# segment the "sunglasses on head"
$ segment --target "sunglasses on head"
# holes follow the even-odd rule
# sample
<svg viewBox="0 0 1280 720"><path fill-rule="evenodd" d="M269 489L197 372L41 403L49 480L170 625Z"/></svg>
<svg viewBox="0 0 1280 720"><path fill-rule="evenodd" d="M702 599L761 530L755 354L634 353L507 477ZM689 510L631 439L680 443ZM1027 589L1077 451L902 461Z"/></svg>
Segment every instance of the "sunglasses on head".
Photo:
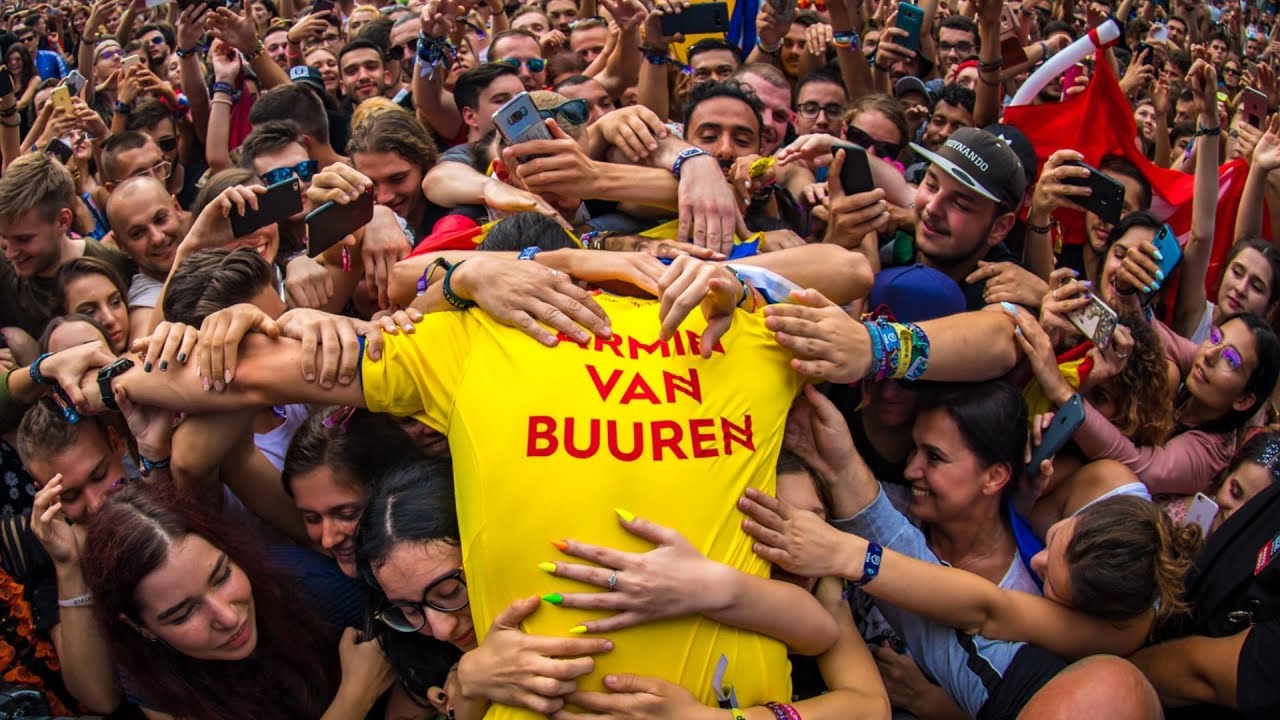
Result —
<svg viewBox="0 0 1280 720"><path fill-rule="evenodd" d="M542 58L529 58L522 61L531 73L537 73L541 72L545 69L546 61ZM498 62L509 66L517 70L521 68L522 60L518 58L501 58Z"/></svg>
<svg viewBox="0 0 1280 720"><path fill-rule="evenodd" d="M586 124L590 113L589 105L585 99L576 99L567 101L556 107L539 110L543 119L554 119L557 115L572 125L581 125Z"/></svg>
<svg viewBox="0 0 1280 720"><path fill-rule="evenodd" d="M288 179L294 175L304 182L310 181L317 171L318 165L316 161L310 159L291 167L287 166L270 170L261 174L261 178L266 185L270 186Z"/></svg>
<svg viewBox="0 0 1280 720"><path fill-rule="evenodd" d="M902 149L901 145L883 141L876 140L860 129L849 124L845 128L845 139L866 149L872 150L877 157L893 159L899 155Z"/></svg>

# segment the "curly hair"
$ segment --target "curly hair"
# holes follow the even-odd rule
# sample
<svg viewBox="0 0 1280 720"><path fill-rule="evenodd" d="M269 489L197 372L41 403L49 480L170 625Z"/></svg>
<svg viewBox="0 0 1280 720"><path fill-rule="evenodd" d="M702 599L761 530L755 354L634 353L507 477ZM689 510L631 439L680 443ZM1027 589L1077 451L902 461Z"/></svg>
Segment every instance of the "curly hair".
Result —
<svg viewBox="0 0 1280 720"><path fill-rule="evenodd" d="M1095 390L1104 395L1116 408L1109 419L1115 427L1138 446L1158 446L1163 444L1173 432L1173 391L1167 369L1167 361L1158 336L1153 327L1138 314L1124 314L1119 319L1119 324L1129 329L1134 343L1131 355L1120 374Z"/></svg>

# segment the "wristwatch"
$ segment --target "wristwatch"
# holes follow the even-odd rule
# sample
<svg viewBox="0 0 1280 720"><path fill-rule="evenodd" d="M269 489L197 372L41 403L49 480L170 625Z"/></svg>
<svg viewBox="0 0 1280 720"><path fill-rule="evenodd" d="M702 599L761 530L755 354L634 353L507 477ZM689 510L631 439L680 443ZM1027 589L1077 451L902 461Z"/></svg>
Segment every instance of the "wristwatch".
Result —
<svg viewBox="0 0 1280 720"><path fill-rule="evenodd" d="M681 171L683 164L688 160L700 156L710 154L699 148L691 147L680 152L672 167L672 173L678 181L681 177Z"/></svg>
<svg viewBox="0 0 1280 720"><path fill-rule="evenodd" d="M111 380L134 367L134 362L127 358L122 358L98 371L97 380L103 404L113 410L120 410L116 402L111 384Z"/></svg>

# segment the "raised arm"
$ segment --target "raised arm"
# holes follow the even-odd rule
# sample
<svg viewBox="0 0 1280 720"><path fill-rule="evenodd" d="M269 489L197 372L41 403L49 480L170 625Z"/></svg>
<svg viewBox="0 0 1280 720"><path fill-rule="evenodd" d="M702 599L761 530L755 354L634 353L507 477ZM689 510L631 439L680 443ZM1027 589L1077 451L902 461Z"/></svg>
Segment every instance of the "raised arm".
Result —
<svg viewBox="0 0 1280 720"><path fill-rule="evenodd" d="M1262 208L1265 200L1268 178L1271 172L1280 167L1280 115L1274 115L1255 146L1235 222L1234 242L1253 237L1260 237L1262 232Z"/></svg>
<svg viewBox="0 0 1280 720"><path fill-rule="evenodd" d="M1175 313L1174 330L1187 338L1194 334L1204 312L1206 300L1205 280L1213 245L1218 198L1218 174L1219 144L1214 137L1207 137L1208 142L1199 143L1195 168L1191 236L1184 249L1182 277ZM1194 95L1199 117L1199 126L1208 129L1219 128L1216 73L1213 66L1203 60L1196 60L1187 76Z"/></svg>
<svg viewBox="0 0 1280 720"><path fill-rule="evenodd" d="M465 127L460 110L452 94L445 89L444 84L448 71L442 60L430 66L424 62L419 54L415 60L411 89L417 116L424 126L434 129L441 137L456 138ZM453 30L453 22L449 13L449 0L432 0L423 6L421 13L422 33L429 43L442 43Z"/></svg>

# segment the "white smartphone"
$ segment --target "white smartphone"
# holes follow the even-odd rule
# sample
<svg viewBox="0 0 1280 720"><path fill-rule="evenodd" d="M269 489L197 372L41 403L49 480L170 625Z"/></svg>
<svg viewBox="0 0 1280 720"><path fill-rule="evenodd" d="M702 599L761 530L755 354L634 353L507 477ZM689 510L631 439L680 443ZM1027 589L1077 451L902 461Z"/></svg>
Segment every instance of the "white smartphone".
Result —
<svg viewBox="0 0 1280 720"><path fill-rule="evenodd" d="M1196 493L1184 520L1184 525L1199 525L1206 536L1209 534L1219 511L1219 507L1216 502L1202 493Z"/></svg>
<svg viewBox="0 0 1280 720"><path fill-rule="evenodd" d="M76 70L73 70L64 78L63 83L68 87L69 91L72 95L78 95L83 87L86 81L85 77Z"/></svg>
<svg viewBox="0 0 1280 720"><path fill-rule="evenodd" d="M125 57L122 61L122 72L128 72L129 69L141 62L141 57L135 54Z"/></svg>
<svg viewBox="0 0 1280 720"><path fill-rule="evenodd" d="M1114 310L1101 301L1095 294L1089 304L1082 308L1069 314L1068 319L1087 337L1092 340L1099 349L1105 349L1109 347L1114 332L1118 324L1118 317Z"/></svg>

